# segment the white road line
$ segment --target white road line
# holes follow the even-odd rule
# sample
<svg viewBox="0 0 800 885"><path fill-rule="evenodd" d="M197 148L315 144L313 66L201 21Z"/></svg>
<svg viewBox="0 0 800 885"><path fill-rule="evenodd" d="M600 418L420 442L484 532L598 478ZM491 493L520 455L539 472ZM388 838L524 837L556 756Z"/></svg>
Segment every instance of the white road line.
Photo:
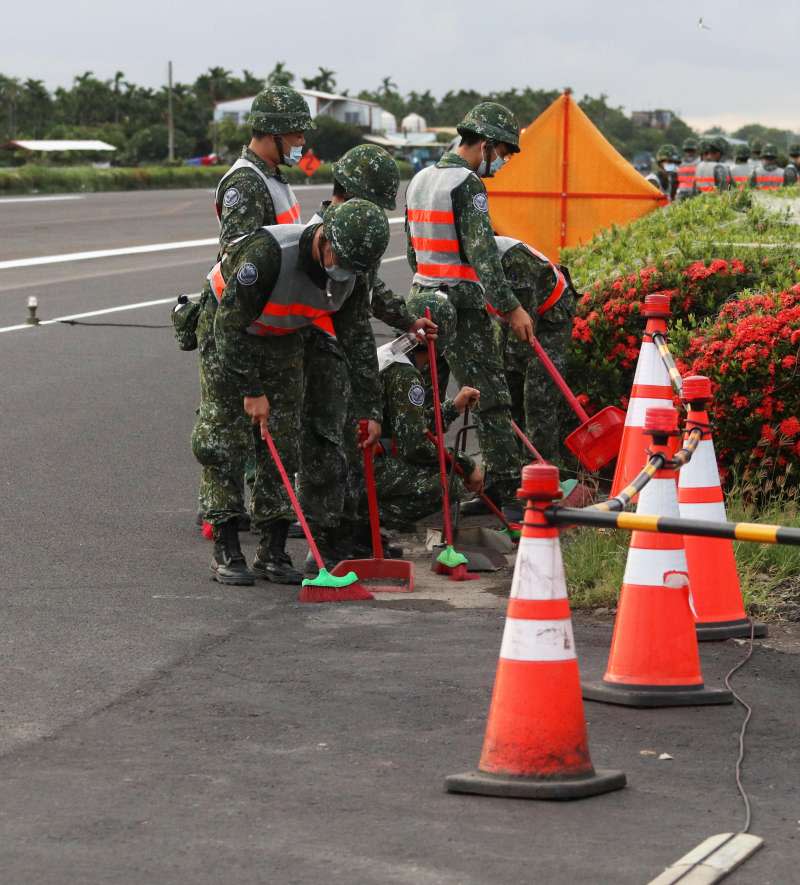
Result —
<svg viewBox="0 0 800 885"><path fill-rule="evenodd" d="M69 201L85 199L83 195L55 195L53 196L25 196L5 198L0 199L0 205L11 203L31 203L46 202Z"/></svg>
<svg viewBox="0 0 800 885"><path fill-rule="evenodd" d="M37 266L60 263L99 259L105 258L190 248L196 248L217 245L217 238L154 244L113 249L61 254L9 260L0 262L0 270ZM404 217L388 218L389 224L399 224L404 222Z"/></svg>
<svg viewBox="0 0 800 885"><path fill-rule="evenodd" d="M109 314L176 302L176 296L167 298L125 305L58 317L40 321L39 326L44 326ZM0 328L1 333L25 330L38 328L34 325L19 324ZM405 254L384 259L382 264L405 260ZM192 299L198 298L201 293L192 293L188 297Z"/></svg>

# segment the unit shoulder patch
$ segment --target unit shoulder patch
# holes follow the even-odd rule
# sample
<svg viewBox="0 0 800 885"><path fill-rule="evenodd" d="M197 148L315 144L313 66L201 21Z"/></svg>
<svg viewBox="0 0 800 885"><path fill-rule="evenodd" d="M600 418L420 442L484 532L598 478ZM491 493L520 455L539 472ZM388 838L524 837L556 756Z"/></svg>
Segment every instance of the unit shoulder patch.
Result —
<svg viewBox="0 0 800 885"><path fill-rule="evenodd" d="M222 203L225 208L234 208L241 200L241 192L235 187L230 187L225 191Z"/></svg>
<svg viewBox="0 0 800 885"><path fill-rule="evenodd" d="M478 193L473 198L473 204L475 208L479 211L484 213L488 212L488 199L486 193Z"/></svg>
<svg viewBox="0 0 800 885"><path fill-rule="evenodd" d="M414 383L410 388L408 394L409 402L416 407L420 407L424 405L425 401L425 391L423 386L418 383Z"/></svg>
<svg viewBox="0 0 800 885"><path fill-rule="evenodd" d="M258 271L255 265L247 261L238 271L236 277L238 282L243 285L250 286L256 282L258 278Z"/></svg>

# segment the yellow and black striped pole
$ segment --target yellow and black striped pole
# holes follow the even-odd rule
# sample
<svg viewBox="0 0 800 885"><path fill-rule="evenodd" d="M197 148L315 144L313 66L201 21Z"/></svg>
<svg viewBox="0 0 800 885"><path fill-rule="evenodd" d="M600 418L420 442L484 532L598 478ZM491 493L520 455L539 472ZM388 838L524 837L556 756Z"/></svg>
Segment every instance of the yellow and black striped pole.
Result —
<svg viewBox="0 0 800 885"><path fill-rule="evenodd" d="M668 346L666 338L660 333L654 333L652 337L655 345L669 374L672 385L675 391L680 395L682 391L682 378L678 370Z"/></svg>
<svg viewBox="0 0 800 885"><path fill-rule="evenodd" d="M718 522L622 512L618 513L606 512L592 508L581 509L552 506L544 512L548 522L553 525L582 525L600 528L609 528L656 533L677 534L736 540L758 543L800 546L800 529L771 524L761 524L742 522Z"/></svg>

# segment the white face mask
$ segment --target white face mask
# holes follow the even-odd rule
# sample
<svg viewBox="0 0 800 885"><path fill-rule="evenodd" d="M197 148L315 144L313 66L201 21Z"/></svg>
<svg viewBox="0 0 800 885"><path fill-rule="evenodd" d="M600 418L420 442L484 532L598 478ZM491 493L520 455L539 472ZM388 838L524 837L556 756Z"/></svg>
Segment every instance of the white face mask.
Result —
<svg viewBox="0 0 800 885"><path fill-rule="evenodd" d="M297 145L290 148L288 156L284 152L282 159L283 164L289 166L296 166L302 157L303 153L303 148L301 145Z"/></svg>
<svg viewBox="0 0 800 885"><path fill-rule="evenodd" d="M677 170L677 165L674 163L668 163L663 164L664 171L669 172L673 172Z"/></svg>

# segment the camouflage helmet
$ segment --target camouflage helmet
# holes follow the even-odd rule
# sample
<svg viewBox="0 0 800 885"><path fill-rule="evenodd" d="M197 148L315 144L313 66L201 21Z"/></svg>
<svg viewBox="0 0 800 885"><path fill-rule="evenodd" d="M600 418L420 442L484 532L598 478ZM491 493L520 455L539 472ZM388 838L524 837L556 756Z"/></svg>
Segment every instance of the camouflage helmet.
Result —
<svg viewBox="0 0 800 885"><path fill-rule="evenodd" d="M751 153L749 145L745 144L741 144L736 146L734 154L734 159L738 162L743 162L747 161L750 157L750 153Z"/></svg>
<svg viewBox="0 0 800 885"><path fill-rule="evenodd" d="M728 149L728 143L724 137L717 135L710 139L711 150L719 152L723 156L725 155Z"/></svg>
<svg viewBox="0 0 800 885"><path fill-rule="evenodd" d="M515 117L511 111L499 103L486 101L477 105L469 111L457 127L457 132L462 136L470 133L482 136L495 142L501 142L508 145L512 153L519 152L519 126Z"/></svg>
<svg viewBox="0 0 800 885"><path fill-rule="evenodd" d="M364 144L352 148L333 164L332 171L334 180L340 184L348 194L372 202L387 210L395 210L397 193L399 185L399 170L395 162L386 150L376 145Z"/></svg>
<svg viewBox="0 0 800 885"><path fill-rule="evenodd" d="M426 289L409 299L409 308L412 314L421 318L426 316L426 308L430 309L431 319L438 327L436 345L438 354L443 354L455 335L457 319L455 308L445 295L437 290ZM428 347L424 340L417 346L421 348Z"/></svg>
<svg viewBox="0 0 800 885"><path fill-rule="evenodd" d="M683 151L697 151L699 146L697 140L693 137L688 137L683 141L682 148Z"/></svg>
<svg viewBox="0 0 800 885"><path fill-rule="evenodd" d="M778 153L777 149L775 145L771 143L766 143L763 147L761 154L763 158L775 159L778 157Z"/></svg>
<svg viewBox="0 0 800 885"><path fill-rule="evenodd" d="M340 266L358 271L368 271L378 264L388 245L390 235L388 222L382 209L371 202L358 198L354 198L344 203L327 207L323 217L323 228L325 237L329 242Z"/></svg>
<svg viewBox="0 0 800 885"><path fill-rule="evenodd" d="M253 100L248 118L248 122L254 130L268 134L277 135L303 131L316 128L312 120L308 106L302 96L292 88L284 86L271 86L260 92Z"/></svg>
<svg viewBox="0 0 800 885"><path fill-rule="evenodd" d="M800 143L796 142L789 144L788 153L790 157L800 156Z"/></svg>
<svg viewBox="0 0 800 885"><path fill-rule="evenodd" d="M674 145L667 143L660 146L656 154L656 162L667 161L674 161L677 157L677 149Z"/></svg>
<svg viewBox="0 0 800 885"><path fill-rule="evenodd" d="M755 139L750 143L752 155L757 157L761 156L763 147L763 142L759 139Z"/></svg>

